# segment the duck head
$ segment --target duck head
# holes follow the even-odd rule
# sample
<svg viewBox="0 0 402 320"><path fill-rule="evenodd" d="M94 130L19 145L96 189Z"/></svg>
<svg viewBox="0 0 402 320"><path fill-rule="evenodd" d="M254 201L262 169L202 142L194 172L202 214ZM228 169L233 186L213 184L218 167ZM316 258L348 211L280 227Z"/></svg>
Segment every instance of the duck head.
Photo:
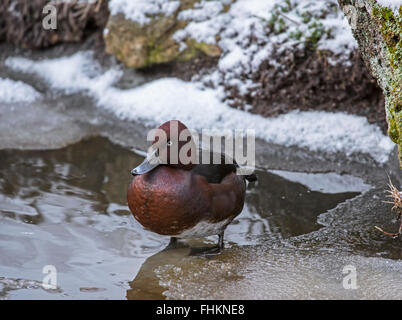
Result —
<svg viewBox="0 0 402 320"><path fill-rule="evenodd" d="M181 122L177 120L171 120L164 123L156 129L151 130L147 138L152 142L152 146L149 148L146 159L138 166L131 171L133 176L144 174L161 165L165 165L176 168L187 170L191 170L196 163L197 155L197 151L196 144L190 130Z"/></svg>

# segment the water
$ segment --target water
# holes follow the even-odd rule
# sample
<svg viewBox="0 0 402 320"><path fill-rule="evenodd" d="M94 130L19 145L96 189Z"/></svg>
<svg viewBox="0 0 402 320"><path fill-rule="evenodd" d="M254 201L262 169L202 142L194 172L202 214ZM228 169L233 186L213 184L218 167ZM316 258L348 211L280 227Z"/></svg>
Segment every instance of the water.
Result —
<svg viewBox="0 0 402 320"><path fill-rule="evenodd" d="M304 235L310 235L325 229L316 219L319 215L373 188L358 178L330 173L317 175L282 171L268 172L258 171L259 182L248 186L246 204L242 214L228 228L225 237L227 248L224 253L211 259L188 256L188 247L162 252L169 239L144 230L132 217L126 205L126 189L131 179L130 170L142 161L142 157L101 137L93 137L62 149L34 151L0 150L0 299L89 299L206 298L214 296L220 298L302 298L315 297L323 292L329 297L337 296L330 289L340 280L331 274L330 269L347 262L349 256L344 252L336 256L317 246L306 250L295 243ZM42 287L43 269L47 265L54 265L57 271L57 290L46 290ZM310 292L300 289L306 278L313 277L323 288ZM185 245L198 246L215 242L215 236L205 239L191 240ZM366 275L372 271L372 265L362 258L354 257L355 262L366 266ZM295 291L288 292L285 279L295 283ZM399 274L390 272L385 279L390 281ZM271 286L269 290L258 288L264 283ZM327 272L329 281L321 281ZM321 275L320 270L332 266ZM310 240L302 243L308 246Z"/></svg>

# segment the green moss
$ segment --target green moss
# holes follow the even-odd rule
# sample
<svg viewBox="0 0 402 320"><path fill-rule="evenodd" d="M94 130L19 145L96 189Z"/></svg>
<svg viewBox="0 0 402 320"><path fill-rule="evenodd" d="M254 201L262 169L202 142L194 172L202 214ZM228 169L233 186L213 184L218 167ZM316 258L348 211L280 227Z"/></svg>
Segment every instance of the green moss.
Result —
<svg viewBox="0 0 402 320"><path fill-rule="evenodd" d="M391 139L394 143L399 144L400 136L400 125L398 117L398 113L396 113L394 109L392 107L388 109L388 118L387 116L388 124L388 134Z"/></svg>
<svg viewBox="0 0 402 320"><path fill-rule="evenodd" d="M290 0L285 0L283 4L281 6L280 10L285 13L290 12L293 8L291 3Z"/></svg>
<svg viewBox="0 0 402 320"><path fill-rule="evenodd" d="M385 81L385 91L386 99L387 117L389 126L388 133L393 142L398 143L400 162L402 167L402 7L399 8L399 15L395 15L391 9L382 7L376 4L373 7L372 13L375 20L379 26L380 31L385 43L386 55L390 65L390 70L389 74L383 74Z"/></svg>
<svg viewBox="0 0 402 320"><path fill-rule="evenodd" d="M302 38L303 34L301 31L297 30L296 32L292 32L289 34L290 38L297 40L300 40Z"/></svg>
<svg viewBox="0 0 402 320"><path fill-rule="evenodd" d="M384 8L377 5L373 7L373 15L376 19L380 26L380 30L386 44L386 48L389 54L390 58L391 68L398 69L402 68L402 15L394 15L392 10L388 8ZM402 11L401 7L398 11Z"/></svg>
<svg viewBox="0 0 402 320"><path fill-rule="evenodd" d="M206 55L211 57L215 57L220 56L221 52L218 46L212 44L208 44L203 42L196 42L195 40L189 39L186 42L187 48L182 52L178 58L181 61L187 61L193 59L197 57L202 53Z"/></svg>
<svg viewBox="0 0 402 320"><path fill-rule="evenodd" d="M328 10L324 10L319 14L310 12L308 7L299 10L291 1L283 1L285 2L275 4L272 10L270 18L268 20L258 17L266 22L270 29L275 34L281 34L287 32L289 37L294 40L304 43L305 46L316 49L319 41L324 37L331 37L331 32L330 28L326 28L321 21L332 9L332 5ZM300 24L298 19L292 20L288 14L290 12L300 17L302 22ZM299 26L296 28L288 28L292 23Z"/></svg>
<svg viewBox="0 0 402 320"><path fill-rule="evenodd" d="M312 14L309 12L303 12L301 15L303 23L305 23L306 24L310 22L312 18Z"/></svg>
<svg viewBox="0 0 402 320"><path fill-rule="evenodd" d="M311 33L310 34L306 39L309 42L314 45L316 45L320 39L321 39L324 34L327 34L328 31L326 30L321 22L314 21L308 25L308 28Z"/></svg>
<svg viewBox="0 0 402 320"><path fill-rule="evenodd" d="M160 48L158 46L148 47L148 53L147 57L146 66L150 66L153 64L157 63L161 63L163 59L162 60L161 52Z"/></svg>
<svg viewBox="0 0 402 320"><path fill-rule="evenodd" d="M219 56L220 54L221 53L219 48L215 45L208 44L204 42L194 42L194 48L202 52L208 56Z"/></svg>
<svg viewBox="0 0 402 320"><path fill-rule="evenodd" d="M172 56L176 55L175 52L166 50L159 44L155 43L154 41L150 41L147 45L147 52L145 64L145 68L153 65L156 64L164 63L168 61L172 58Z"/></svg>

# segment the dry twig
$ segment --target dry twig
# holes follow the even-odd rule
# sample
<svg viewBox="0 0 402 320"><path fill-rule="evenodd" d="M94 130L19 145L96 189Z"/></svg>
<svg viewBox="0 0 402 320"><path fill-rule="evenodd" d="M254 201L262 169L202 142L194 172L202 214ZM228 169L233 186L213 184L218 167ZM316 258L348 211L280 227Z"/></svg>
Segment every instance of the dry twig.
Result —
<svg viewBox="0 0 402 320"><path fill-rule="evenodd" d="M390 194L386 197L392 198L392 201L384 201L385 203L389 203L393 204L392 211L397 211L398 213L398 218L396 218L400 221L400 225L397 233L390 233L385 231L379 227L375 226L376 229L380 231L386 235L394 238L399 237L402 233L402 194L392 183L391 179L389 177L389 185L388 183L389 188L390 189L386 191Z"/></svg>

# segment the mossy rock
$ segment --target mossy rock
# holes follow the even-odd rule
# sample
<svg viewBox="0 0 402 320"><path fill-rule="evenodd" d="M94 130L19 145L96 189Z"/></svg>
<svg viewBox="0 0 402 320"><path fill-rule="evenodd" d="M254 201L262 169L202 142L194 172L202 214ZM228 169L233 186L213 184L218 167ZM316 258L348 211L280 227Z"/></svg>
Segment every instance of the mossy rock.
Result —
<svg viewBox="0 0 402 320"><path fill-rule="evenodd" d="M386 62L388 66L388 72L383 75L383 88L386 98L386 106L387 118L389 126L388 133L391 139L398 145L400 161L402 166L402 5L399 9L399 14L394 13L391 9L383 7L374 3L372 14L374 19L377 23L382 36L384 40L383 45L385 53Z"/></svg>
<svg viewBox="0 0 402 320"><path fill-rule="evenodd" d="M177 12L170 16L160 15L156 15L152 17L150 22L142 25L134 21L129 20L122 14L115 15L110 17L106 27L104 35L107 52L114 55L128 67L141 68L150 66L156 64L166 63L176 60L189 60L203 54L213 57L219 56L222 52L217 45L197 42L193 40L189 39L185 41L186 47L184 50L180 50L180 44L173 39L174 32L184 28L190 22L178 20L177 17L179 12L193 7L198 0L183 0Z"/></svg>
<svg viewBox="0 0 402 320"><path fill-rule="evenodd" d="M356 25L352 27L352 31L359 45L359 50L367 66L383 91L385 99L385 108L388 125L388 133L393 142L397 143L399 150L399 159L402 168L402 5L397 12L382 6L375 0L338 0L345 14L350 17L353 11L357 16L353 17ZM344 10L351 6L356 10Z"/></svg>

